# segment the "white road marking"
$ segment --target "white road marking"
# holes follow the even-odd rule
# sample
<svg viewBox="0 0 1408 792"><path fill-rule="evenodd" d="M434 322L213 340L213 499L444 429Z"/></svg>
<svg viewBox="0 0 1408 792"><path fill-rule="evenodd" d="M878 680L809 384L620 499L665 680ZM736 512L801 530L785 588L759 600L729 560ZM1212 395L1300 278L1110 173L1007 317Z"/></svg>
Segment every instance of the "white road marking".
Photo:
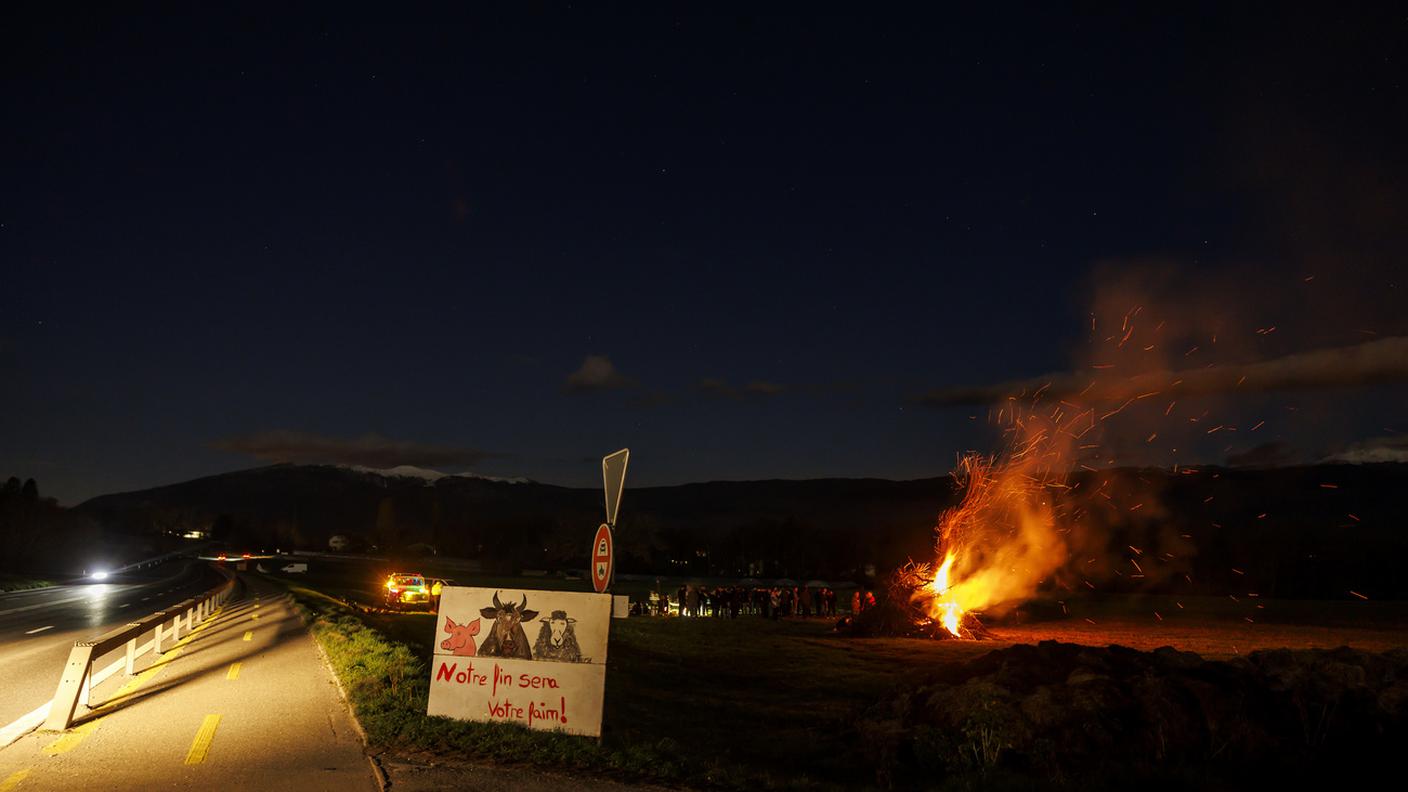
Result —
<svg viewBox="0 0 1408 792"><path fill-rule="evenodd" d="M24 735L37 728L47 717L52 701L46 701L41 706L4 727L0 729L0 748L6 747Z"/></svg>
<svg viewBox="0 0 1408 792"><path fill-rule="evenodd" d="M48 630L53 629L53 625L50 625L38 628L25 632L26 635L33 635Z"/></svg>

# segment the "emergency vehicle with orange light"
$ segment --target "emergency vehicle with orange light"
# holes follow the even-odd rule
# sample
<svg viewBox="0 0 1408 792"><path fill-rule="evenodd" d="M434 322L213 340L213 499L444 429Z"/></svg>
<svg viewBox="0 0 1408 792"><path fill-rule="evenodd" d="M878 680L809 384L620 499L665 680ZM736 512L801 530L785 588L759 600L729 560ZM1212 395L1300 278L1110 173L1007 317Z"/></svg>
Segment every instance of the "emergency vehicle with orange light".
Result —
<svg viewBox="0 0 1408 792"><path fill-rule="evenodd" d="M416 604L428 604L430 600L430 588L424 576L418 573L398 573L389 574L384 585L386 607L393 609L397 609Z"/></svg>

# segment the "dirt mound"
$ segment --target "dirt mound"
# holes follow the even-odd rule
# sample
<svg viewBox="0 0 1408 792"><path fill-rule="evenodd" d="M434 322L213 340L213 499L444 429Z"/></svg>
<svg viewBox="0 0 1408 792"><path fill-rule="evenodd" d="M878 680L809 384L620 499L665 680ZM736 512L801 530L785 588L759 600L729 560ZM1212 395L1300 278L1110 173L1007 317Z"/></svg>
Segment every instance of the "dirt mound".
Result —
<svg viewBox="0 0 1408 792"><path fill-rule="evenodd" d="M1117 646L1101 649L1050 641L995 651L894 693L868 708L857 723L857 737L883 786L932 787L956 778L992 773L1046 782L1095 777L1166 777L1171 771L1192 773L1199 778L1262 778L1353 767L1359 772L1390 762L1408 741L1408 649L1378 654L1349 649L1259 651L1233 661L1211 661L1166 647L1148 653Z"/></svg>

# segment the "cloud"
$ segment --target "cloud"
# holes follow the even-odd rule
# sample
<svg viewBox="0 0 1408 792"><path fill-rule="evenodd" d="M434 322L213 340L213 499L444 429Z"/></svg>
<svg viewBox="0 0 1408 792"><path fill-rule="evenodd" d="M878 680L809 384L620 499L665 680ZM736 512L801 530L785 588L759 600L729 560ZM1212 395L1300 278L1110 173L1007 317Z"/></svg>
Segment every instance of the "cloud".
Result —
<svg viewBox="0 0 1408 792"><path fill-rule="evenodd" d="M710 396L731 399L740 399L748 396L765 397L770 397L779 395L785 391L785 386L776 383L760 380L751 381L741 387L730 385L726 380L719 378L702 378L693 386L697 392Z"/></svg>
<svg viewBox="0 0 1408 792"><path fill-rule="evenodd" d="M675 403L676 399L673 395L666 391L656 389L631 400L629 404L633 407L646 409L669 406Z"/></svg>
<svg viewBox="0 0 1408 792"><path fill-rule="evenodd" d="M743 389L745 393L766 396L773 396L781 394L786 388L779 384L771 382L759 380L754 380L745 385Z"/></svg>
<svg viewBox="0 0 1408 792"><path fill-rule="evenodd" d="M475 466L486 460L507 455L476 449L393 440L371 432L356 438L329 437L312 433L287 430L270 430L218 440L209 445L214 449L244 454L269 462L340 464L357 465L374 468L389 468L401 465L426 466Z"/></svg>
<svg viewBox="0 0 1408 792"><path fill-rule="evenodd" d="M1245 451L1228 454L1226 458L1227 464L1234 467L1255 468L1281 467L1291 465L1301 461L1298 455L1286 443L1279 441L1263 443Z"/></svg>
<svg viewBox="0 0 1408 792"><path fill-rule="evenodd" d="M608 357L600 355L587 355L580 367L566 377L564 388L567 392L578 393L629 388L635 385L635 381L621 374Z"/></svg>
<svg viewBox="0 0 1408 792"><path fill-rule="evenodd" d="M1059 372L1036 378L981 386L968 386L933 390L917 399L921 403L935 406L989 404L1045 388L1046 396L1058 398L1078 395L1084 403L1118 403L1152 392L1170 391L1185 396L1217 393L1311 389L1353 385L1357 386L1408 382L1408 337L1390 337L1346 347L1321 349L1250 363L1192 369L1154 371L1117 379L1092 377L1089 372Z"/></svg>
<svg viewBox="0 0 1408 792"><path fill-rule="evenodd" d="M1341 451L1326 458L1326 462L1345 462L1355 464L1365 464L1395 462L1408 462L1408 433L1368 439L1351 445Z"/></svg>
<svg viewBox="0 0 1408 792"><path fill-rule="evenodd" d="M703 394L727 398L737 398L738 394L737 389L729 385L725 380L717 378L702 378L695 385L695 390Z"/></svg>

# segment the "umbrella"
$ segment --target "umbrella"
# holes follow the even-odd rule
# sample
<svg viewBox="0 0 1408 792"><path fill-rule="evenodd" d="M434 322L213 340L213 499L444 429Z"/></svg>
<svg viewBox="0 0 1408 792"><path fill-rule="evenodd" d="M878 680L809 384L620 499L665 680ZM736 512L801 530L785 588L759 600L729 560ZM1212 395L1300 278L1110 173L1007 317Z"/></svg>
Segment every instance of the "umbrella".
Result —
<svg viewBox="0 0 1408 792"><path fill-rule="evenodd" d="M790 579L785 578L775 581L775 585L779 587L792 587L797 585L797 581Z"/></svg>
<svg viewBox="0 0 1408 792"><path fill-rule="evenodd" d="M805 586L812 588L825 588L830 586L827 582L819 580L811 580L806 582Z"/></svg>

